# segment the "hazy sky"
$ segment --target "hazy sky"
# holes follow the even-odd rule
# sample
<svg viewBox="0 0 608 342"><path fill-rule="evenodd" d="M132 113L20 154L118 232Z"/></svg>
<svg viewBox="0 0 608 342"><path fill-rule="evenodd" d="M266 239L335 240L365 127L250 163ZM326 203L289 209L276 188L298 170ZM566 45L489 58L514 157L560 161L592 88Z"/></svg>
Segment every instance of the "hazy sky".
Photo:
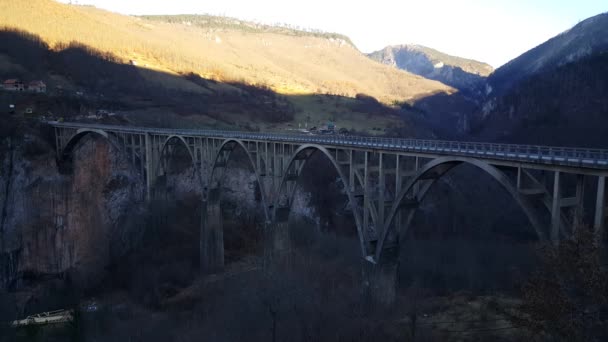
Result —
<svg viewBox="0 0 608 342"><path fill-rule="evenodd" d="M414 43L428 46L450 54L480 60L497 67L588 17L608 11L607 0L382 0L301 0L297 1L281 0L183 0L160 1L145 0L72 0L73 3L94 5L98 7L125 14L174 14L197 13L218 14L267 23L285 23L345 34L349 36L361 51L370 52L391 44Z"/></svg>

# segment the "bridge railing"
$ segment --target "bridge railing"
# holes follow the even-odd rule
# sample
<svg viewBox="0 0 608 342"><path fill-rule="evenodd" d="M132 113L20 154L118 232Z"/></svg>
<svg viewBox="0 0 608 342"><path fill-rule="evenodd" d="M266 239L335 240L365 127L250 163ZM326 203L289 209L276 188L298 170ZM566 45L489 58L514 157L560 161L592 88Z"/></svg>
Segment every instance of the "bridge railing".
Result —
<svg viewBox="0 0 608 342"><path fill-rule="evenodd" d="M303 143L313 143L346 147L353 147L436 154L465 156L537 163L588 167L608 169L608 150L544 146L453 141L389 138L336 135L311 135L269 132L262 132L258 133L238 131L216 130L166 129L89 124L49 122L49 124L58 127L99 129L111 131L130 133L145 133L167 135L179 135L197 137L213 137Z"/></svg>

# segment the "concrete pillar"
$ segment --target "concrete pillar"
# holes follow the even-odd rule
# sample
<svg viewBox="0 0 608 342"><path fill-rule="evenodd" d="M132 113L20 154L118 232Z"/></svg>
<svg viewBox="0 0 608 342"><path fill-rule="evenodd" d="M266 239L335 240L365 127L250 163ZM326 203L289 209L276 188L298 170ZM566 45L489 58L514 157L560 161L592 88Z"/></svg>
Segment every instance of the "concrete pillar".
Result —
<svg viewBox="0 0 608 342"><path fill-rule="evenodd" d="M55 135L56 151L57 159L60 160L62 156L61 155L63 148L60 137L60 130L56 127L54 127Z"/></svg>
<svg viewBox="0 0 608 342"><path fill-rule="evenodd" d="M369 176L370 178L369 171L369 152L364 152L364 163L363 186L363 228L366 232L369 227L370 215L369 209L370 203L370 183Z"/></svg>
<svg viewBox="0 0 608 342"><path fill-rule="evenodd" d="M200 265L202 273L207 274L217 273L222 271L224 266L224 252L223 229L223 223L219 197L219 189L213 189L209 191L209 199L207 203L203 202L202 206L200 238Z"/></svg>
<svg viewBox="0 0 608 342"><path fill-rule="evenodd" d="M394 193L393 204L397 203L397 198L402 188L402 174L401 172L400 157L397 153L396 158L395 181L395 189ZM402 216L403 210L400 208L398 208L394 221L395 227L398 234L401 232L402 224Z"/></svg>
<svg viewBox="0 0 608 342"><path fill-rule="evenodd" d="M378 203L377 207L378 215L377 220L376 227L378 234L382 233L384 226L385 196L384 198L385 192L385 178L383 161L384 157L383 153L379 153L379 173L378 180L379 184L378 185Z"/></svg>
<svg viewBox="0 0 608 342"><path fill-rule="evenodd" d="M577 200L574 216L573 228L573 232L581 225L584 220L584 209L585 187L585 175L577 175L576 192L576 202Z"/></svg>
<svg viewBox="0 0 608 342"><path fill-rule="evenodd" d="M138 148L140 167L140 171L142 176L144 178L146 165L145 164L145 153L146 155L145 146L145 135L138 135ZM146 195L147 197L147 192Z"/></svg>
<svg viewBox="0 0 608 342"><path fill-rule="evenodd" d="M594 224L594 229L597 241L602 241L603 238L605 217L605 203L606 203L605 199L606 179L605 175L598 177L598 185L597 192L595 213Z"/></svg>
<svg viewBox="0 0 608 342"><path fill-rule="evenodd" d="M348 154L349 160L349 188L351 192L355 192L355 167L354 152L353 150L349 150ZM352 206L356 205L353 203L351 203Z"/></svg>
<svg viewBox="0 0 608 342"><path fill-rule="evenodd" d="M551 240L554 244L558 244L559 242L560 223L561 217L561 189L560 172L556 171L554 175L553 198L551 214Z"/></svg>
<svg viewBox="0 0 608 342"><path fill-rule="evenodd" d="M375 264L367 260L363 260L362 265L363 290L364 302L366 307L366 311L381 311L393 308L397 296L398 276L398 248L391 248L383 251L381 259Z"/></svg>
<svg viewBox="0 0 608 342"><path fill-rule="evenodd" d="M154 156L153 140L150 134L145 134L145 161L146 177L147 197L147 201L152 201L152 192L156 176L156 171L154 165L155 165Z"/></svg>
<svg viewBox="0 0 608 342"><path fill-rule="evenodd" d="M275 214L276 216L276 222L267 222L265 229L264 266L267 270L271 268L280 268L289 267L291 260L291 246L289 230L288 209L286 208L279 208Z"/></svg>
<svg viewBox="0 0 608 342"><path fill-rule="evenodd" d="M420 182L416 182L413 186L413 198L414 198L418 199L418 195L420 191ZM420 165L420 159L417 155L415 158L414 174L417 174L421 166Z"/></svg>
<svg viewBox="0 0 608 342"><path fill-rule="evenodd" d="M518 190L522 189L522 180L523 182L522 175L522 169L523 168L519 167L517 169L517 179L516 183L517 189Z"/></svg>
<svg viewBox="0 0 608 342"><path fill-rule="evenodd" d="M131 154L131 161L133 165L136 165L135 161L136 151L135 138L135 134L130 134L129 137L129 146L127 150L130 150Z"/></svg>

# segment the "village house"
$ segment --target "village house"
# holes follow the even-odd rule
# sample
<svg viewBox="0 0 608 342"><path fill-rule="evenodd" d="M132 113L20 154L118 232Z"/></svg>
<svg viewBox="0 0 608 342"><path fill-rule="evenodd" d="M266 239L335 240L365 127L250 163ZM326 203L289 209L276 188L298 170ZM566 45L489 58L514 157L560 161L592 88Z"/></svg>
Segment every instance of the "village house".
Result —
<svg viewBox="0 0 608 342"><path fill-rule="evenodd" d="M25 86L20 80L16 79L9 79L3 82L3 88L8 91L23 91L25 90Z"/></svg>
<svg viewBox="0 0 608 342"><path fill-rule="evenodd" d="M28 85L28 91L39 93L46 93L46 85L43 81L37 80L33 81L31 81Z"/></svg>

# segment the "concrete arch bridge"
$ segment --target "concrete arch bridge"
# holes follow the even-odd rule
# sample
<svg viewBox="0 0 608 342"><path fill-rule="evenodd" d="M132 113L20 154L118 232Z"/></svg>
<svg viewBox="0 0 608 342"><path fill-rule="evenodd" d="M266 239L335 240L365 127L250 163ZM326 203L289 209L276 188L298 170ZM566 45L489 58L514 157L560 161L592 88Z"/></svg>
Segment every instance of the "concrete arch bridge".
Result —
<svg viewBox="0 0 608 342"><path fill-rule="evenodd" d="M234 131L166 129L58 122L49 122L55 129L57 155L60 162L68 162L80 140L87 135L100 135L125 153L145 178L149 197L158 178L167 168L167 158L175 149L176 144L186 147L203 193L203 223L201 227L200 256L201 267L204 272L216 272L222 269L224 262L223 232L220 205L221 182L233 151L240 149L246 153L250 167L259 188L271 249L278 251L287 248L287 222L297 182L307 161L315 154L321 154L327 158L339 176L356 224L362 260L372 269L382 272L384 265L392 265L396 256L392 251L409 227L419 205L435 182L457 166L465 164L472 165L485 172L502 185L527 216L539 239L557 243L572 232L574 222L584 214L592 214L593 226L598 237L602 237L607 215L605 192L608 173L608 150L449 141L340 136L304 135L273 133L255 133ZM590 205L584 200L586 191L593 191L594 204Z"/></svg>

